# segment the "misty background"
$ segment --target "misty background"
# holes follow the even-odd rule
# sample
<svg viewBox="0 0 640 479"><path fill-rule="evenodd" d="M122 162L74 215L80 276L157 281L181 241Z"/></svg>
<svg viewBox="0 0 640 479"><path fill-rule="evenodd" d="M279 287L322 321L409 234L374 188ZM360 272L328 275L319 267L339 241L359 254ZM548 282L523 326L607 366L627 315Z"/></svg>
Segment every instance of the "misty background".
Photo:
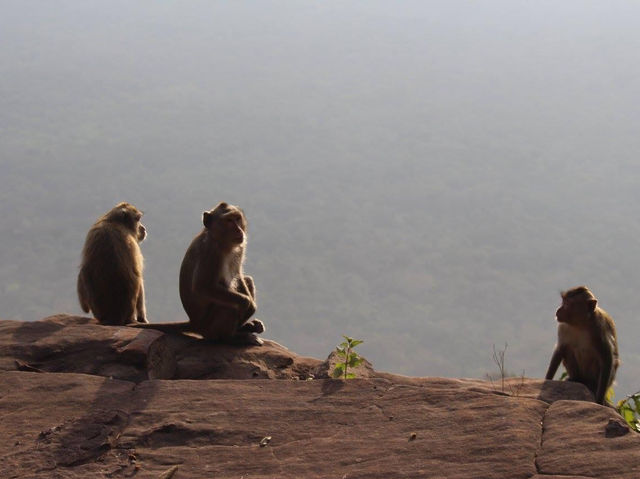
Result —
<svg viewBox="0 0 640 479"><path fill-rule="evenodd" d="M142 208L149 236L142 246L149 317L152 322L185 320L178 294L178 269L187 246L201 227L201 212L224 200L243 207L250 222L246 272L254 277L258 292L258 316L268 325L265 335L300 354L325 358L345 333L366 341L358 349L380 370L419 376L481 377L496 370L491 351L508 343L505 363L510 373L543 377L555 342L559 291L586 283L617 322L621 358L616 397L639 390L640 276L640 157L640 3L621 1L334 1L0 1L0 318L32 321L60 312L81 313L74 286L86 231L97 218L122 200Z"/></svg>

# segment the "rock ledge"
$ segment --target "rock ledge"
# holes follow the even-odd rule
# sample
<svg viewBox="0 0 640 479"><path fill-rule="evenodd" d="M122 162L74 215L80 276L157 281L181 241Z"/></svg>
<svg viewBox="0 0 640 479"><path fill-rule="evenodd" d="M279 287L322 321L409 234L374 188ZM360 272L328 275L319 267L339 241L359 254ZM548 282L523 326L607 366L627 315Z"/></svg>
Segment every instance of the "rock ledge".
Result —
<svg viewBox="0 0 640 479"><path fill-rule="evenodd" d="M327 361L301 357L272 341L262 348L234 348L213 345L195 338L165 336L154 331L96 325L91 319L59 315L32 324L0 320L0 477L7 478L336 478L586 479L591 478L637 479L640 475L640 435L630 432L615 410L592 403L590 393L579 384L529 379L510 379L503 393L487 382L478 380L405 377L376 371L369 365L358 372L361 379L346 381L320 378L330 369Z"/></svg>

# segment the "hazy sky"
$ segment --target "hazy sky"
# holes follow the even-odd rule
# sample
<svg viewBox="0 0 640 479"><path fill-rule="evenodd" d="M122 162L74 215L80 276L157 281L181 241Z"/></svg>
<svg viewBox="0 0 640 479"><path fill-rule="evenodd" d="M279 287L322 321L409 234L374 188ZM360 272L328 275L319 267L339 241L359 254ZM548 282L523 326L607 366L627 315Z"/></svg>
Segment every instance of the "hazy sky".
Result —
<svg viewBox="0 0 640 479"><path fill-rule="evenodd" d="M638 390L640 275L638 200L640 129L640 3L590 1L321 1L199 2L140 1L0 1L0 238L0 316L33 320L59 311L80 312L75 295L75 278L84 234L95 218L123 199L143 208L150 238L143 244L150 315L156 322L184 318L177 294L177 272L184 249L200 227L200 213L224 199L245 207L251 225L247 269L257 280L260 316L268 324L268 336L305 355L326 356L344 332L366 340L361 349L377 368L414 375L479 376L493 369L490 347L508 342L509 369L536 377L544 373L555 338L554 314L560 290L586 282L617 321L621 348L620 392Z"/></svg>

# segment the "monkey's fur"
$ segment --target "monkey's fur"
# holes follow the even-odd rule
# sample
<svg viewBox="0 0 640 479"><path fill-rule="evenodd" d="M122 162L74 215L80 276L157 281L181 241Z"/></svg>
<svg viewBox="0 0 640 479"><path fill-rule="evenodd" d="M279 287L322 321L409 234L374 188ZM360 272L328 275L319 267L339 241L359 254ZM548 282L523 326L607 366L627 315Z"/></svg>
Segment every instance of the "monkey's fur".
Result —
<svg viewBox="0 0 640 479"><path fill-rule="evenodd" d="M136 322L147 323L146 315L143 279L143 257L138 243L143 241L146 236L146 230L140 221L142 214L134 205L124 202L119 204L96 221L87 234L82 254L82 259L77 281L77 293L82 310L87 313L92 312L101 324L116 325L123 325Z"/></svg>
<svg viewBox="0 0 640 479"><path fill-rule="evenodd" d="M264 332L264 325L259 319L250 319L256 310L256 294L253 279L243 273L243 264L245 256L247 223L243 210L222 201L213 210L203 212L203 222L204 228L192 241L186 252L180 269L179 286L181 301L190 321L175 323L158 323L134 326L160 330L167 333L195 332L207 339L234 344L262 344L262 340L255 335Z"/></svg>
<svg viewBox="0 0 640 479"><path fill-rule="evenodd" d="M562 293L562 305L557 311L556 315L558 323L558 341L552 356L546 375L547 380L553 378L561 361L567 372L569 380L582 383L594 394L596 403L604 404L607 391L613 383L620 362L614 321L604 310L597 306L597 299L587 287L580 286Z"/></svg>

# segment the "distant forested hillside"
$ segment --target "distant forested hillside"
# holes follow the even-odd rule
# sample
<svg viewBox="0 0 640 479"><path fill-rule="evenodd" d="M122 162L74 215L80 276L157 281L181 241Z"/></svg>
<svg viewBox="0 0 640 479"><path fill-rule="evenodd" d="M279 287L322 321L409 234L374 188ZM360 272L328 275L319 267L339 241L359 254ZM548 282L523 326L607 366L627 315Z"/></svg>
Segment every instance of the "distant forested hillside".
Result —
<svg viewBox="0 0 640 479"><path fill-rule="evenodd" d="M302 354L324 357L346 333L365 340L361 352L379 369L414 375L481 377L494 369L491 346L508 344L507 367L514 374L543 375L553 347L559 290L586 283L617 322L622 360L617 395L638 390L640 311L639 191L640 171L640 35L635 25L640 5L624 2L409 2L361 1L228 3L86 2L66 0L55 5L3 2L0 36L0 318L34 320L56 312L80 312L74 289L83 237L94 220L118 201L128 200L144 210L149 236L144 245L149 316L153 322L184 319L177 292L178 268L186 247L201 227L201 213L223 199L242 206L250 222L246 270L257 280L259 316L267 325L267 336Z"/></svg>

